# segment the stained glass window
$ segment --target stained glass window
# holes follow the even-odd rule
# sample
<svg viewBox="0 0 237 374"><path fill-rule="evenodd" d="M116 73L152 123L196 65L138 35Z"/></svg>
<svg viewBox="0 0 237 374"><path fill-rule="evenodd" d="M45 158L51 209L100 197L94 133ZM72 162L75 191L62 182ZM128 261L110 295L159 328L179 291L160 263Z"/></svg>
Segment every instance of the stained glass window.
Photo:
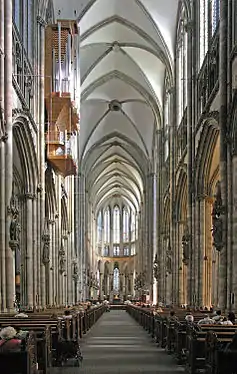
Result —
<svg viewBox="0 0 237 374"><path fill-rule="evenodd" d="M123 240L124 242L128 242L129 240L129 213L127 209L127 208L124 207L123 210Z"/></svg>
<svg viewBox="0 0 237 374"><path fill-rule="evenodd" d="M201 67L204 60L206 54L208 50L208 0L200 0L200 7L199 18L200 24L199 22L200 46L200 52L199 50L200 58L200 67Z"/></svg>
<svg viewBox="0 0 237 374"><path fill-rule="evenodd" d="M116 267L114 270L113 284L113 288L115 292L116 291L118 292L120 287L119 286L120 282L118 281L120 280L119 277L120 279L119 274L119 269Z"/></svg>
<svg viewBox="0 0 237 374"><path fill-rule="evenodd" d="M113 242L116 243L120 243L120 210L118 206L115 206L113 212Z"/></svg>
<svg viewBox="0 0 237 374"><path fill-rule="evenodd" d="M113 248L113 256L116 256L114 257L119 256L120 252L120 248L119 245L115 245Z"/></svg>
<svg viewBox="0 0 237 374"><path fill-rule="evenodd" d="M110 209L109 207L105 210L104 215L104 241L105 243L109 243L110 241Z"/></svg>
<svg viewBox="0 0 237 374"><path fill-rule="evenodd" d="M212 0L212 36L215 32L219 21L220 15L220 0Z"/></svg>
<svg viewBox="0 0 237 374"><path fill-rule="evenodd" d="M97 217L97 242L100 243L102 242L102 215L101 211L100 211Z"/></svg>

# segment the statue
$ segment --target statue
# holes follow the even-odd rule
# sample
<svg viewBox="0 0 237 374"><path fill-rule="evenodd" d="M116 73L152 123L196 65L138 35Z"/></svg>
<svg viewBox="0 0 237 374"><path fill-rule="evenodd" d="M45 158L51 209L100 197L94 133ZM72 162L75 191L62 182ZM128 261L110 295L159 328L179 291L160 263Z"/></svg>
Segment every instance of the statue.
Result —
<svg viewBox="0 0 237 374"><path fill-rule="evenodd" d="M167 256L166 261L166 269L169 274L173 273L172 272L172 261L170 256Z"/></svg>
<svg viewBox="0 0 237 374"><path fill-rule="evenodd" d="M74 262L73 275L76 276L78 275L78 265L76 261Z"/></svg>
<svg viewBox="0 0 237 374"><path fill-rule="evenodd" d="M224 212L223 206L222 204L221 189L220 182L218 181L216 186L215 201L213 206L212 215L212 220L213 226L212 230L213 242L214 247L220 252L223 247L223 222L221 216Z"/></svg>
<svg viewBox="0 0 237 374"><path fill-rule="evenodd" d="M50 242L49 237L48 239L44 239L43 254L43 263L45 264L49 263L50 259L50 257L49 248Z"/></svg>
<svg viewBox="0 0 237 374"><path fill-rule="evenodd" d="M156 280L158 280L159 274L159 270L160 270L159 268L158 257L156 253L155 259L153 263L153 275Z"/></svg>
<svg viewBox="0 0 237 374"><path fill-rule="evenodd" d="M10 204L10 207L8 207L8 212L11 217L10 230L9 228L10 234L10 241L13 242L18 242L19 244L20 239L21 225L20 227L19 218L19 210L18 210L15 196L14 191L14 186L13 184L12 193Z"/></svg>
<svg viewBox="0 0 237 374"><path fill-rule="evenodd" d="M66 261L65 252L63 244L63 242L61 242L61 247L59 253L60 258L59 261L59 265L61 274L65 272L66 270Z"/></svg>
<svg viewBox="0 0 237 374"><path fill-rule="evenodd" d="M189 257L189 248L190 236L188 227L186 224L186 227L185 227L182 239L183 255L183 263L186 265L188 265Z"/></svg>
<svg viewBox="0 0 237 374"><path fill-rule="evenodd" d="M18 221L18 215L19 214L15 213L12 218L10 225L10 239L11 241L15 241L19 242L20 238L21 227Z"/></svg>

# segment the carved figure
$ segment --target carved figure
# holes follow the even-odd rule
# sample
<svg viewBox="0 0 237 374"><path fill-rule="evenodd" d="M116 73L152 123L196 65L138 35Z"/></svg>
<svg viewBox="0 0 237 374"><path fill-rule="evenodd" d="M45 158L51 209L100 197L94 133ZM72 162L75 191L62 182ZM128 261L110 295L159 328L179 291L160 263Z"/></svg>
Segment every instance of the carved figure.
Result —
<svg viewBox="0 0 237 374"><path fill-rule="evenodd" d="M49 239L45 239L44 245L43 248L43 263L45 264L49 263L50 259L49 246L50 242Z"/></svg>
<svg viewBox="0 0 237 374"><path fill-rule="evenodd" d="M222 203L221 190L220 182L217 182L216 188L215 199L212 212L212 221L213 225L212 232L213 240L213 244L218 251L220 251L223 247L223 222L221 216L224 212Z"/></svg>
<svg viewBox="0 0 237 374"><path fill-rule="evenodd" d="M183 262L186 266L188 264L189 258L189 247L190 237L189 233L188 226L186 226L184 232L182 239L183 255Z"/></svg>

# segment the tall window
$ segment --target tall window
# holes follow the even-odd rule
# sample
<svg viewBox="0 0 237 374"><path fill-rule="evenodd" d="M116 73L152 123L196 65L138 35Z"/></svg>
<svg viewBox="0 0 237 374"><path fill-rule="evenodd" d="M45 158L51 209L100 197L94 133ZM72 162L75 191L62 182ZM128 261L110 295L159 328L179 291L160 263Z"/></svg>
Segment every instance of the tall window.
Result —
<svg viewBox="0 0 237 374"><path fill-rule="evenodd" d="M178 89L177 94L177 114L178 126L183 118L184 111L187 105L187 48L187 30L186 26L187 20L185 16L184 11L182 15L182 20L180 24L178 38L177 61L177 85Z"/></svg>
<svg viewBox="0 0 237 374"><path fill-rule="evenodd" d="M129 213L126 207L124 207L123 210L123 240L124 242L128 242L129 240Z"/></svg>
<svg viewBox="0 0 237 374"><path fill-rule="evenodd" d="M105 243L109 243L110 241L110 209L108 206L104 213L104 241Z"/></svg>
<svg viewBox="0 0 237 374"><path fill-rule="evenodd" d="M212 36L215 32L216 31L220 16L220 0L212 0L212 8L211 6L212 16L211 18L212 22Z"/></svg>
<svg viewBox="0 0 237 374"><path fill-rule="evenodd" d="M232 1L232 44L233 42L232 47L234 47L237 41L237 24L236 20L237 14L237 3L236 1Z"/></svg>
<svg viewBox="0 0 237 374"><path fill-rule="evenodd" d="M131 213L131 240L132 242L136 240L136 218L135 213L133 210Z"/></svg>
<svg viewBox="0 0 237 374"><path fill-rule="evenodd" d="M101 211L100 211L97 217L97 242L100 243L102 242L102 215Z"/></svg>
<svg viewBox="0 0 237 374"><path fill-rule="evenodd" d="M113 250L113 256L115 256L115 257L120 255L120 249L119 245L114 245Z"/></svg>
<svg viewBox="0 0 237 374"><path fill-rule="evenodd" d="M114 267L113 282L113 287L114 291L117 291L118 292L120 287L118 286L120 286L119 277L119 270L117 266L115 269Z"/></svg>
<svg viewBox="0 0 237 374"><path fill-rule="evenodd" d="M22 20L21 19L22 9L23 5L22 0L13 0L13 17L18 30L20 33L20 34L22 33L21 24Z"/></svg>
<svg viewBox="0 0 237 374"><path fill-rule="evenodd" d="M208 0L200 0L200 13L199 17L200 21L200 66L201 67L206 54L208 50Z"/></svg>
<svg viewBox="0 0 237 374"><path fill-rule="evenodd" d="M120 243L120 210L118 206L115 206L113 212L113 242L116 243Z"/></svg>
<svg viewBox="0 0 237 374"><path fill-rule="evenodd" d="M130 252L128 247L124 247L124 256L129 256L130 255L129 251Z"/></svg>
<svg viewBox="0 0 237 374"><path fill-rule="evenodd" d="M167 93L165 98L164 109L164 161L167 161L169 154L169 94Z"/></svg>
<svg viewBox="0 0 237 374"><path fill-rule="evenodd" d="M209 38L211 38L214 34L217 28L219 22L220 14L220 0L199 0L200 2L199 13L199 18L200 24L199 22L200 45L200 69L201 67L209 47L208 42L209 44ZM211 35L209 35L209 30L211 31Z"/></svg>

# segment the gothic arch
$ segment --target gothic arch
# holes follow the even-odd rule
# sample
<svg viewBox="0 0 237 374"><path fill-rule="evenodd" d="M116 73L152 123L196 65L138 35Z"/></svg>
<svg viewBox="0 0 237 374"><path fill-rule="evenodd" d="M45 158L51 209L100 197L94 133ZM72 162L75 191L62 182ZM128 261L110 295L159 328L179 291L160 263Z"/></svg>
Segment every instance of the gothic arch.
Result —
<svg viewBox="0 0 237 374"><path fill-rule="evenodd" d="M15 141L15 145L17 149L20 159L20 163L22 170L22 179L24 182L24 193L30 193L35 194L37 189L38 181L38 171L37 156L35 150L35 146L31 130L29 125L29 121L27 117L19 116L14 120L13 127L13 137Z"/></svg>
<svg viewBox="0 0 237 374"><path fill-rule="evenodd" d="M208 193L209 180L211 169L212 162L214 151L217 145L219 134L219 130L217 129L217 125L216 120L212 119L204 122L197 150L195 164L195 177L196 195L203 195Z"/></svg>

